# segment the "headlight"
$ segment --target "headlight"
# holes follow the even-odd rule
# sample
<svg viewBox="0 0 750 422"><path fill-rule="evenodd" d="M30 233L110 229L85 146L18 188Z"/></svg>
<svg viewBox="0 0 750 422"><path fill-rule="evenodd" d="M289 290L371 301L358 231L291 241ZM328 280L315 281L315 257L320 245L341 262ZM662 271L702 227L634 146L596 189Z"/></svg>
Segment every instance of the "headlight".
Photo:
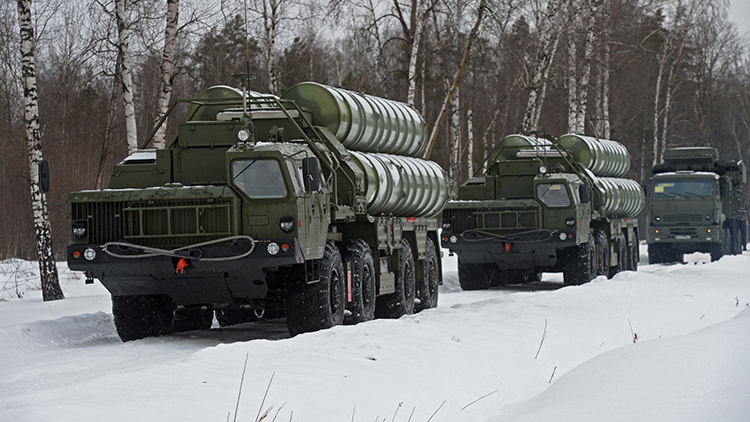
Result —
<svg viewBox="0 0 750 422"><path fill-rule="evenodd" d="M655 221L659 222L657 221L661 221L661 216L656 216L654 217Z"/></svg>
<svg viewBox="0 0 750 422"><path fill-rule="evenodd" d="M280 219L280 227L282 231L286 232L290 232L294 230L295 229L296 221L293 216L285 216Z"/></svg>
<svg viewBox="0 0 750 422"><path fill-rule="evenodd" d="M712 218L712 216L710 215L705 215L705 219L706 221L710 221Z"/></svg>
<svg viewBox="0 0 750 422"><path fill-rule="evenodd" d="M451 220L447 219L444 219L442 223L442 229L445 230L449 230L451 227Z"/></svg>
<svg viewBox="0 0 750 422"><path fill-rule="evenodd" d="M566 221L566 225L569 227L574 227L576 224L576 219L574 218L567 218Z"/></svg>
<svg viewBox="0 0 750 422"><path fill-rule="evenodd" d="M86 237L86 223L82 222L75 222L73 223L72 224L72 232L74 236L78 238L82 238Z"/></svg>
<svg viewBox="0 0 750 422"><path fill-rule="evenodd" d="M83 255L85 259L89 261L93 261L96 257L96 251L92 248L86 248L84 251Z"/></svg>
<svg viewBox="0 0 750 422"><path fill-rule="evenodd" d="M547 166L545 165L541 165L539 168L539 172L542 174L546 174L548 170Z"/></svg>
<svg viewBox="0 0 750 422"><path fill-rule="evenodd" d="M567 234L564 232L560 232L559 234L559 238L561 241L565 241L567 238Z"/></svg>
<svg viewBox="0 0 750 422"><path fill-rule="evenodd" d="M271 255L275 255L279 253L280 249L279 245L278 244L274 242L270 242L267 246L267 252Z"/></svg>
<svg viewBox="0 0 750 422"><path fill-rule="evenodd" d="M452 236L451 236L449 240L450 240L451 243L455 244L457 241L458 240L456 236L454 235Z"/></svg>
<svg viewBox="0 0 750 422"><path fill-rule="evenodd" d="M238 139L243 142L247 141L250 137L250 133L247 129L243 128L244 129L240 129L237 134Z"/></svg>

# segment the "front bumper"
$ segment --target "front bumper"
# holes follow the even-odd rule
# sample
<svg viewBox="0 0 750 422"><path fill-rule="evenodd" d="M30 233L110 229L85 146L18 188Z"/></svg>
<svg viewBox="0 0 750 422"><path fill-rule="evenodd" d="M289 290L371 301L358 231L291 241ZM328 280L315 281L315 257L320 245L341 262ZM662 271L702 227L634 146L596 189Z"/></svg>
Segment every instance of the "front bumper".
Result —
<svg viewBox="0 0 750 422"><path fill-rule="evenodd" d="M533 268L543 268L552 269L558 264L557 251L563 249L577 245L578 240L576 232L539 231L503 236L493 235L475 231L466 231L460 234L452 233L442 233L441 238L441 246L459 255L459 259L462 264L495 264L502 270L521 270ZM564 240L561 239L561 233L565 233Z"/></svg>
<svg viewBox="0 0 750 422"><path fill-rule="evenodd" d="M254 299L263 299L268 291L265 273L279 267L304 262L302 251L296 239L268 239L257 241L251 254L237 259L221 259L241 256L251 249L252 243L248 240L241 240L234 245L211 246L195 248L185 252L184 261L177 257L160 255L143 257L142 251L135 245L131 248L110 245L105 248L100 245L69 245L67 249L67 261L71 270L82 271L100 280L113 296L169 294L177 305L246 303ZM272 255L267 250L267 245L273 241L278 244L285 243L291 245L288 251ZM91 259L85 258L87 249L94 250L95 256Z"/></svg>

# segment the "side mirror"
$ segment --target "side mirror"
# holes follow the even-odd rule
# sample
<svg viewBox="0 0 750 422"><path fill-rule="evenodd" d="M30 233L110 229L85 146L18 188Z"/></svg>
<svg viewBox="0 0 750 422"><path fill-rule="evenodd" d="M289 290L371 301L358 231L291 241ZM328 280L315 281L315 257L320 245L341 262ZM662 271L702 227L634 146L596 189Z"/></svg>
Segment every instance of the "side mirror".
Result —
<svg viewBox="0 0 750 422"><path fill-rule="evenodd" d="M303 159L302 163L302 167L304 182L304 187L306 192L311 192L320 190L320 174L319 165L318 161L316 157L309 157Z"/></svg>
<svg viewBox="0 0 750 422"><path fill-rule="evenodd" d="M49 193L49 165L47 159L41 160L38 164L38 171L39 187L42 193Z"/></svg>
<svg viewBox="0 0 750 422"><path fill-rule="evenodd" d="M590 202L590 192L588 188L585 184L581 184L580 186L579 184L579 197L581 204L585 204Z"/></svg>

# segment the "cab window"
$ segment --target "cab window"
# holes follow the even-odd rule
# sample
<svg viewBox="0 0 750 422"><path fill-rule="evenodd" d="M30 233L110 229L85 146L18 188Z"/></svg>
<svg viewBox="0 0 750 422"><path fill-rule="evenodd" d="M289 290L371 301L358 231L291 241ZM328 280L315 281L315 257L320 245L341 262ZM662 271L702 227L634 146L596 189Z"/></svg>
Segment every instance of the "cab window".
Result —
<svg viewBox="0 0 750 422"><path fill-rule="evenodd" d="M710 180L679 180L675 181L664 181L655 183L654 188L654 195L675 196L689 196L693 195L702 196L713 196L713 182Z"/></svg>
<svg viewBox="0 0 750 422"><path fill-rule="evenodd" d="M552 183L550 184L541 184L537 185L536 190L538 199L545 205L549 207L566 207L571 204L566 185L561 183Z"/></svg>
<svg viewBox="0 0 750 422"><path fill-rule="evenodd" d="M232 175L234 184L250 198L282 198L286 197L288 193L281 170L281 166L277 160L269 159L253 159L249 160L238 160L233 162L232 167Z"/></svg>

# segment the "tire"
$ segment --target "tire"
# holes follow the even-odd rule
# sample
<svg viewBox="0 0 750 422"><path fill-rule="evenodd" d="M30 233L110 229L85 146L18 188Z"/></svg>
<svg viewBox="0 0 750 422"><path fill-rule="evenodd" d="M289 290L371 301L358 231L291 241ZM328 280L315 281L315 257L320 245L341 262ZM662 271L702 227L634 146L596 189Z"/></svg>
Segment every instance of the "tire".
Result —
<svg viewBox="0 0 750 422"><path fill-rule="evenodd" d="M114 322L118 334L123 341L128 341L150 337L170 334L174 332L174 311L175 307L169 295L142 295L138 296L112 296Z"/></svg>
<svg viewBox="0 0 750 422"><path fill-rule="evenodd" d="M650 264L659 264L665 262L664 253L662 245L652 244L648 244L648 258Z"/></svg>
<svg viewBox="0 0 750 422"><path fill-rule="evenodd" d="M489 288L497 284L497 281L499 270L495 264L462 264L459 258L458 269L459 283L463 291L484 290Z"/></svg>
<svg viewBox="0 0 750 422"><path fill-rule="evenodd" d="M593 235L589 233L588 242L573 248L571 252L567 258L565 266L563 270L563 276L564 284L571 285L580 285L590 281L595 277L596 249L595 240Z"/></svg>
<svg viewBox="0 0 750 422"><path fill-rule="evenodd" d="M609 277L610 260L609 251L609 244L606 233L600 229L595 232L596 258L596 275L604 275Z"/></svg>
<svg viewBox="0 0 750 422"><path fill-rule="evenodd" d="M210 329L213 321L213 310L209 307L206 308L198 307L177 310L174 314L174 332L181 332Z"/></svg>
<svg viewBox="0 0 750 422"><path fill-rule="evenodd" d="M380 318L400 318L401 316L414 313L415 299L415 268L412 250L408 241L402 238L401 247L399 250L399 269L396 275L395 286L396 291L390 294L378 297L376 301L376 316Z"/></svg>
<svg viewBox="0 0 750 422"><path fill-rule="evenodd" d="M417 287L416 297L419 303L415 305L415 311L418 312L423 310L437 307L439 290L440 276L439 272L440 270L437 252L433 241L428 238L426 246L424 264L424 281Z"/></svg>
<svg viewBox="0 0 750 422"><path fill-rule="evenodd" d="M324 256L318 261L319 271L319 280L312 284L305 284L305 267L297 264L289 273L290 282L293 286L285 301L285 308L287 327L291 336L307 332L311 332L332 327L343 323L346 300L346 292L345 279L340 252L330 240L325 246Z"/></svg>
<svg viewBox="0 0 750 422"><path fill-rule="evenodd" d="M639 246L637 236L634 232L633 237L633 241L627 244L628 257L627 258L627 270L632 271L637 271L638 264L639 258ZM626 239L627 242L627 236Z"/></svg>
<svg viewBox="0 0 750 422"><path fill-rule="evenodd" d="M344 317L344 324L352 325L374 319L376 296L376 281L373 258L370 246L363 239L348 239L340 246L343 262L352 264L351 285L351 294L352 300L346 304L346 309L350 311L350 315Z"/></svg>
<svg viewBox="0 0 750 422"><path fill-rule="evenodd" d="M616 273L627 270L628 260L627 253L626 238L624 234L621 234L617 245L618 251L618 263L617 267L610 267L609 272L608 278L612 278Z"/></svg>
<svg viewBox="0 0 750 422"><path fill-rule="evenodd" d="M735 228L732 232L732 239L731 237L732 243L732 255L741 255L742 253L742 249L741 232L739 228Z"/></svg>

